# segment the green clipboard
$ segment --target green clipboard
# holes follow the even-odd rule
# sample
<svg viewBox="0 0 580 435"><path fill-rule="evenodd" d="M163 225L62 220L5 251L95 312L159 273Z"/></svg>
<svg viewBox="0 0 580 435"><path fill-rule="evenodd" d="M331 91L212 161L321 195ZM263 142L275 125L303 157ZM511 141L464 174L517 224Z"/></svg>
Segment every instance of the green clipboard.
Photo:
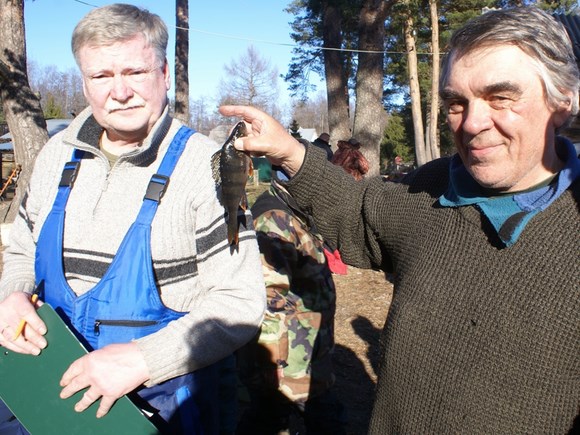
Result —
<svg viewBox="0 0 580 435"><path fill-rule="evenodd" d="M65 434L115 434L156 435L161 433L127 396L123 396L116 402L107 415L99 419L96 418L96 403L80 414L74 411L74 406L80 399L84 390L67 399L61 399L59 381L70 364L87 352L68 327L50 305L45 303L36 311L48 327L46 337L48 344L39 356L25 355L10 351L0 346L0 397L31 435Z"/></svg>

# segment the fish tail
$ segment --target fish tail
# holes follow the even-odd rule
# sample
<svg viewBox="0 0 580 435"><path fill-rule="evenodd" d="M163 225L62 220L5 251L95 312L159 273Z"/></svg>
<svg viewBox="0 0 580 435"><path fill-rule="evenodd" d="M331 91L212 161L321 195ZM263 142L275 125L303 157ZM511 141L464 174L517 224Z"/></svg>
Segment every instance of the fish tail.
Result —
<svg viewBox="0 0 580 435"><path fill-rule="evenodd" d="M239 241L238 232L236 231L232 234L228 234L228 239L229 245L233 246L237 246Z"/></svg>
<svg viewBox="0 0 580 435"><path fill-rule="evenodd" d="M228 243L231 245L238 245L239 238L238 229L238 223L237 214L234 214L236 215L230 217L228 221L227 229L228 233Z"/></svg>

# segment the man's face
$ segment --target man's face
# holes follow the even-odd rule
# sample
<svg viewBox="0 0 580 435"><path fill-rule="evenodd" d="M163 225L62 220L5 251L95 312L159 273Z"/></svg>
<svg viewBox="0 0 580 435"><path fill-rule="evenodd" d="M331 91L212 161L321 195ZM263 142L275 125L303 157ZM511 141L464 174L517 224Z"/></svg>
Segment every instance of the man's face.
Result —
<svg viewBox="0 0 580 435"><path fill-rule="evenodd" d="M568 116L570 107L549 108L545 98L543 83L532 65L532 59L517 47L506 45L497 47L478 49L452 61L448 81L442 93L448 124L453 134L458 153L467 169L477 182L485 188L504 192L524 190L541 182L560 169L561 164L555 152L555 128L561 126Z"/></svg>
<svg viewBox="0 0 580 435"><path fill-rule="evenodd" d="M113 141L140 142L145 138L163 111L167 100L167 92L170 86L168 66L156 58L154 50L147 45L143 36L137 36L131 40L115 43L109 46L84 46L79 53L80 67L82 72L84 93L91 107L96 120L107 132L108 138Z"/></svg>

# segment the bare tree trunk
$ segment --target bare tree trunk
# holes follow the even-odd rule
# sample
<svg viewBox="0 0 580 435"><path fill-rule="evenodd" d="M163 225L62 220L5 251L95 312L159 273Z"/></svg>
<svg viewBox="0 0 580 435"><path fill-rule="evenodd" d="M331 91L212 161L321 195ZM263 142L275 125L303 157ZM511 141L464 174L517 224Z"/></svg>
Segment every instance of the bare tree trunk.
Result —
<svg viewBox="0 0 580 435"><path fill-rule="evenodd" d="M431 136L431 116L432 110L429 106L426 120L425 135L425 158L426 162L433 160L434 157L432 156L431 149L431 142L433 138Z"/></svg>
<svg viewBox="0 0 580 435"><path fill-rule="evenodd" d="M359 17L359 46L358 65L356 79L356 101L353 134L362 145L361 150L369 162L369 169L368 176L378 175L380 171L380 145L387 122L387 116L383 104L383 84L384 70L383 66L384 56L385 22L387 13L390 9L390 2L379 0L364 0Z"/></svg>
<svg viewBox="0 0 580 435"><path fill-rule="evenodd" d="M6 215L0 217L0 221L11 222L17 214L18 208L29 182L35 158L41 148L49 140L45 121L39 99L30 88L27 75L27 67L24 18L24 0L0 0L0 97L8 126L12 136L15 156L15 163L21 165L22 171L19 176L16 194Z"/></svg>
<svg viewBox="0 0 580 435"><path fill-rule="evenodd" d="M412 113L415 141L415 148L417 163L418 167L427 162L425 151L425 145L420 92L417 61L417 57L414 34L414 21L409 11L405 23L404 30L406 47L408 58L409 80Z"/></svg>
<svg viewBox="0 0 580 435"><path fill-rule="evenodd" d="M175 101L174 116L189 126L189 90L188 67L189 37L189 15L188 0L176 0L176 34L175 57Z"/></svg>
<svg viewBox="0 0 580 435"><path fill-rule="evenodd" d="M351 134L350 125L348 96L347 75L343 65L341 52L336 50L324 50L325 80L326 78L328 109L328 121L332 144L338 140L348 140ZM342 43L341 28L341 15L338 8L325 2L323 12L323 39L325 48L340 48Z"/></svg>
<svg viewBox="0 0 580 435"><path fill-rule="evenodd" d="M438 90L439 86L440 66L439 37L437 0L429 0L431 22L432 28L432 38L431 42L432 48L432 76L431 99L431 104L428 131L428 146L431 159L440 158L440 148L438 140L438 124L439 102L439 97Z"/></svg>

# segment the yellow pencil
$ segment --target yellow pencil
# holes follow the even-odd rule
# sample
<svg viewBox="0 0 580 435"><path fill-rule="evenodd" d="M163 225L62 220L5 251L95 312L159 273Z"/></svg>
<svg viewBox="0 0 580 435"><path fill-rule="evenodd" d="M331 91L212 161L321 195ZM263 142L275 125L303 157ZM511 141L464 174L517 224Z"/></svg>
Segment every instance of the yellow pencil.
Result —
<svg viewBox="0 0 580 435"><path fill-rule="evenodd" d="M26 324L26 320L22 319L19 324L14 337L13 340L14 341L19 338L19 337L22 333ZM31 297L31 303L34 305L38 299L38 296L40 292L41 288L40 284L35 290Z"/></svg>

